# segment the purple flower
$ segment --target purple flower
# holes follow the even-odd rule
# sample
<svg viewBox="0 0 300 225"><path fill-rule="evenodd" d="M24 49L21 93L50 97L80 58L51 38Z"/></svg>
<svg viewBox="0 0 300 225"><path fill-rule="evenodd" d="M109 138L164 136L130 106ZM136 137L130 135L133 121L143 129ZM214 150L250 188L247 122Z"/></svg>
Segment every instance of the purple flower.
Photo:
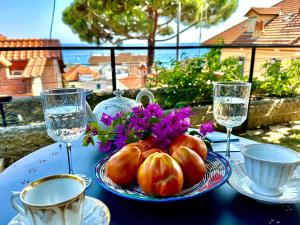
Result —
<svg viewBox="0 0 300 225"><path fill-rule="evenodd" d="M113 143L113 141L109 140L108 140L106 144L107 145L104 145L103 147L102 142L98 142L99 146L99 152L105 152L103 153L110 151Z"/></svg>
<svg viewBox="0 0 300 225"><path fill-rule="evenodd" d="M117 128L116 141L115 139L114 143L118 149L122 148L125 144L126 146L126 140L127 142L129 130L124 128L126 127L122 125L119 125Z"/></svg>
<svg viewBox="0 0 300 225"><path fill-rule="evenodd" d="M112 118L113 121L119 118L124 114L122 113L118 113L113 117Z"/></svg>
<svg viewBox="0 0 300 225"><path fill-rule="evenodd" d="M118 149L120 149L124 146L126 145L127 137L127 136L122 134L118 134L116 139L114 143Z"/></svg>
<svg viewBox="0 0 300 225"><path fill-rule="evenodd" d="M91 131L91 134L94 135L94 136L98 134L98 130L95 128L94 127Z"/></svg>
<svg viewBox="0 0 300 225"><path fill-rule="evenodd" d="M188 106L187 108L183 108L178 110L171 110L168 115L167 115L159 122L153 125L152 132L155 137L154 141L156 145L163 148L164 149L168 148L168 147L172 140L178 136L183 133L188 129L190 125L190 121L189 117L191 114L191 110Z"/></svg>
<svg viewBox="0 0 300 225"><path fill-rule="evenodd" d="M201 124L200 129L200 133L204 136L206 136L207 133L210 133L214 131L213 126L213 122L211 121L208 122L203 124Z"/></svg>
<svg viewBox="0 0 300 225"><path fill-rule="evenodd" d="M190 126L190 118L186 118L182 120L181 120L179 124L179 128L178 131L180 134L185 132Z"/></svg>
<svg viewBox="0 0 300 225"><path fill-rule="evenodd" d="M142 106L137 106L133 108L132 109L133 113L133 117L141 117L139 118L144 117L144 107Z"/></svg>
<svg viewBox="0 0 300 225"><path fill-rule="evenodd" d="M145 110L145 114L150 118L153 117L162 118L163 114L163 110L162 109L158 104L152 103L148 105Z"/></svg>
<svg viewBox="0 0 300 225"><path fill-rule="evenodd" d="M165 132L168 126L168 124L167 124L165 119L161 120L160 122L153 125L152 131L155 136L158 136Z"/></svg>
<svg viewBox="0 0 300 225"><path fill-rule="evenodd" d="M129 126L129 128L134 128L134 129L136 132L141 131L145 131L147 128L147 120L143 118L136 118L132 117L134 118L130 118L129 123L130 121Z"/></svg>
<svg viewBox="0 0 300 225"><path fill-rule="evenodd" d="M110 126L112 122L112 117L108 115L105 113L103 113L100 121L107 126Z"/></svg>
<svg viewBox="0 0 300 225"><path fill-rule="evenodd" d="M186 118L191 116L192 114L191 108L189 107L185 107L180 109L179 110L180 117Z"/></svg>

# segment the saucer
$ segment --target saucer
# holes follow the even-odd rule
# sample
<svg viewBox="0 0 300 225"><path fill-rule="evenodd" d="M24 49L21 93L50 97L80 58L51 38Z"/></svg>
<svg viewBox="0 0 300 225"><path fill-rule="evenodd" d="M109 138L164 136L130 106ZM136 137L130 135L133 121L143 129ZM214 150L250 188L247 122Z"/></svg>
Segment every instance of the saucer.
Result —
<svg viewBox="0 0 300 225"><path fill-rule="evenodd" d="M264 195L254 192L251 188L252 181L246 174L244 166L244 163L238 163L232 166L232 172L231 176L228 181L228 182L234 189L240 193L253 199L264 203L273 204L292 204L300 202L300 178L295 176L295 173L287 184L280 188L282 195L276 196L272 196L272 197Z"/></svg>
<svg viewBox="0 0 300 225"><path fill-rule="evenodd" d="M105 204L99 200L88 196L86 196L85 199L83 216L83 220L81 224L82 225L108 225L110 222L110 214L109 210ZM30 225L26 218L25 218L20 214L19 214L13 218L8 224L9 225Z"/></svg>

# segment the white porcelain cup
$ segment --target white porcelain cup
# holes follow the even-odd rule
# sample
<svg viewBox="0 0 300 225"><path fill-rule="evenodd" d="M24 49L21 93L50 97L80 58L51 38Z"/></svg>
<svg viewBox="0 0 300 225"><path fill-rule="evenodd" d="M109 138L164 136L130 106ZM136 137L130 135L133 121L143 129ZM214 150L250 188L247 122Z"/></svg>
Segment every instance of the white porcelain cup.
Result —
<svg viewBox="0 0 300 225"><path fill-rule="evenodd" d="M80 225L82 221L85 193L85 181L81 178L77 176L68 174L62 174L60 175L48 176L33 182L28 185L20 192L12 192L11 201L12 206L21 214L33 225ZM18 205L16 201L17 196L22 201L22 206Z"/></svg>
<svg viewBox="0 0 300 225"><path fill-rule="evenodd" d="M244 162L246 173L252 181L250 185L251 190L259 194L267 196L279 196L282 194L282 190L280 188L288 182L297 166L300 165L300 156L297 152L292 150L288 148L277 145L269 144L253 144L244 146L241 151L244 156Z"/></svg>

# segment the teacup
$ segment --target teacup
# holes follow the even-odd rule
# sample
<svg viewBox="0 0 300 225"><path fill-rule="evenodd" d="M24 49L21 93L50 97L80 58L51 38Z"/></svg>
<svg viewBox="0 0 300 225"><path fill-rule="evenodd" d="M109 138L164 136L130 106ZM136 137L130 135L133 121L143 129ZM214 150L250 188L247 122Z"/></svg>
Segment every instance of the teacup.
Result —
<svg viewBox="0 0 300 225"><path fill-rule="evenodd" d="M250 185L251 190L259 194L267 196L279 196L283 194L280 188L288 182L297 166L300 164L300 155L296 152L288 148L283 147L278 145L268 144L251 144L244 147L241 151L244 156L244 163L247 175L253 181Z"/></svg>
<svg viewBox="0 0 300 225"><path fill-rule="evenodd" d="M57 175L49 176L33 182L28 185L20 192L12 192L11 201L12 206L33 225L80 225L82 221L85 193L85 181L81 178L77 176L68 174ZM17 196L22 201L22 206L18 205L16 201Z"/></svg>

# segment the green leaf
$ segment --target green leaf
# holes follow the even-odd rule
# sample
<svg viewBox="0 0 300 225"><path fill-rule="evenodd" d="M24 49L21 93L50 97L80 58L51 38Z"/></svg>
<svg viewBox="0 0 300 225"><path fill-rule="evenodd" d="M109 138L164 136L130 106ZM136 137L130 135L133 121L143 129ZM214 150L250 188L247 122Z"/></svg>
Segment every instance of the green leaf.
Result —
<svg viewBox="0 0 300 225"><path fill-rule="evenodd" d="M108 140L109 140L108 137L108 135L102 135L99 139L99 135L98 138L98 140L101 141L102 145L105 146L106 145Z"/></svg>
<svg viewBox="0 0 300 225"><path fill-rule="evenodd" d="M110 133L110 131L104 130L99 130L98 133L98 135L108 135L106 134Z"/></svg>
<svg viewBox="0 0 300 225"><path fill-rule="evenodd" d="M90 144L94 145L94 141L92 137L93 136L87 135L85 136L84 136L83 140L83 144L82 145L86 147ZM89 139L89 143L88 141Z"/></svg>
<svg viewBox="0 0 300 225"><path fill-rule="evenodd" d="M155 117L151 117L148 122L150 124L159 123L160 121L161 120Z"/></svg>
<svg viewBox="0 0 300 225"><path fill-rule="evenodd" d="M189 131L189 135L196 136L196 135L199 136L200 134L198 131L192 130L193 131Z"/></svg>
<svg viewBox="0 0 300 225"><path fill-rule="evenodd" d="M174 108L180 108L184 107L189 106L189 103L187 102L179 102L175 104Z"/></svg>
<svg viewBox="0 0 300 225"><path fill-rule="evenodd" d="M90 145L91 143L94 147L94 141L92 137L90 139Z"/></svg>
<svg viewBox="0 0 300 225"><path fill-rule="evenodd" d="M209 151L213 151L213 148L210 142L211 141L209 141L206 139L203 140L208 150Z"/></svg>

